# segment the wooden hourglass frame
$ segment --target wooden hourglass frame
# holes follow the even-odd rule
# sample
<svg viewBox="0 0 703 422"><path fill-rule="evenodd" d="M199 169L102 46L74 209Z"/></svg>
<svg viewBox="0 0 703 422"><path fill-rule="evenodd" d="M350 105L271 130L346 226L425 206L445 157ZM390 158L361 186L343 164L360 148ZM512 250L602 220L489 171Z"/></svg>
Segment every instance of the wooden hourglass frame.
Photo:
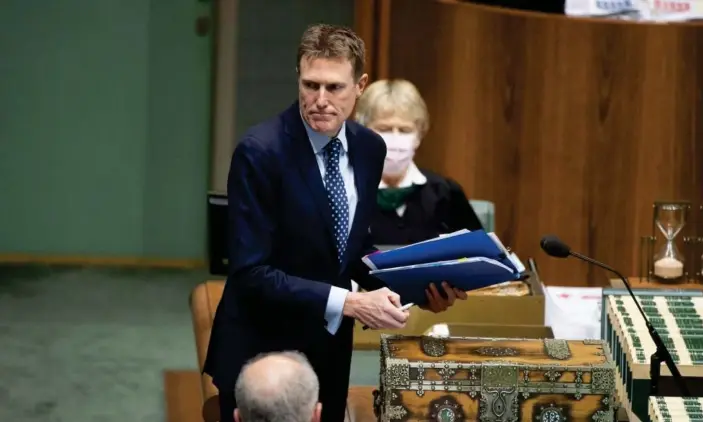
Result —
<svg viewBox="0 0 703 422"><path fill-rule="evenodd" d="M657 201L653 204L652 235L643 237L641 245L641 272L640 276L642 280L655 281L665 284L674 284L687 283L701 277L701 265L703 261L698 247L703 238L693 231L694 235L688 235L693 228L691 221L691 203L687 201Z"/></svg>

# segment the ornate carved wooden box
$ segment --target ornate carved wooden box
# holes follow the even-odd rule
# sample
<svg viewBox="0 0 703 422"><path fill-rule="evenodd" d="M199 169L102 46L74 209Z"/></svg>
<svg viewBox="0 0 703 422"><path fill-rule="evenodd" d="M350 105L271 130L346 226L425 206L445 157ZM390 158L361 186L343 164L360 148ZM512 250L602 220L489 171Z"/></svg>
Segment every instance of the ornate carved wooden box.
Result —
<svg viewBox="0 0 703 422"><path fill-rule="evenodd" d="M545 422L579 421L612 422L614 417L615 369L602 340L585 340L581 341L444 337L411 337L384 335L381 340L381 362L380 389L375 392L375 412L380 421L432 421L447 422L470 421L493 422L514 422L518 421Z"/></svg>

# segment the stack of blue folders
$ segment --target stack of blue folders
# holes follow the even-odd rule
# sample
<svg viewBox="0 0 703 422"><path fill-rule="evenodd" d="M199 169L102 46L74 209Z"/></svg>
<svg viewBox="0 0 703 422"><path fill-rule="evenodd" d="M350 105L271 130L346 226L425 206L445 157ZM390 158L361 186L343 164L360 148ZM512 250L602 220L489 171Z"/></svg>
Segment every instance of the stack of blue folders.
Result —
<svg viewBox="0 0 703 422"><path fill-rule="evenodd" d="M419 306L427 302L425 291L431 283L436 283L441 293L440 283L446 281L456 288L466 291L474 290L493 285L520 279L525 268L515 254L509 251L494 233L487 233L483 230L471 231L463 230L425 241L389 250L376 252L363 258L364 263L371 269L370 273L384 282L393 291L399 294L404 304L411 302Z"/></svg>

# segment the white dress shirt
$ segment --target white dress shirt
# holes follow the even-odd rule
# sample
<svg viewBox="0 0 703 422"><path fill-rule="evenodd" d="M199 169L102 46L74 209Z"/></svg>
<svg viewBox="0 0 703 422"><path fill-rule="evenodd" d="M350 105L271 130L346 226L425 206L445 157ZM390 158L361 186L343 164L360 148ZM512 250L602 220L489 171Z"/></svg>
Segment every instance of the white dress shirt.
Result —
<svg viewBox="0 0 703 422"><path fill-rule="evenodd" d="M349 218L348 227L349 233L351 230L358 201L358 193L355 183L353 170L349 159L348 150L348 144L346 136L346 124L344 123L341 128L339 134L335 137L340 140L342 147L339 164L342 177L345 187L349 210ZM343 307L349 290L333 286L331 288L326 307L325 316L327 323L326 327L329 332L334 335L341 324L343 314ZM309 126L303 118L304 124L315 155L316 159L323 181L326 173L326 165L323 150L332 138L314 131Z"/></svg>

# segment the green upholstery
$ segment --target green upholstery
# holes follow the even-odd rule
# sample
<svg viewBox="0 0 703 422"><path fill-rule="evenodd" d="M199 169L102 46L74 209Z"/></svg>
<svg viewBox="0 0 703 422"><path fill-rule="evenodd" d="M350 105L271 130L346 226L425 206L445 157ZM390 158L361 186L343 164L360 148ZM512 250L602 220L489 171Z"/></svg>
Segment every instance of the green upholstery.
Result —
<svg viewBox="0 0 703 422"><path fill-rule="evenodd" d="M493 202L485 200L471 199L469 201L472 207L476 213L484 228L486 232L493 232L495 229L495 206Z"/></svg>
<svg viewBox="0 0 703 422"><path fill-rule="evenodd" d="M380 351L376 350L354 350L352 354L352 359L350 375L350 385L379 385L380 363Z"/></svg>

